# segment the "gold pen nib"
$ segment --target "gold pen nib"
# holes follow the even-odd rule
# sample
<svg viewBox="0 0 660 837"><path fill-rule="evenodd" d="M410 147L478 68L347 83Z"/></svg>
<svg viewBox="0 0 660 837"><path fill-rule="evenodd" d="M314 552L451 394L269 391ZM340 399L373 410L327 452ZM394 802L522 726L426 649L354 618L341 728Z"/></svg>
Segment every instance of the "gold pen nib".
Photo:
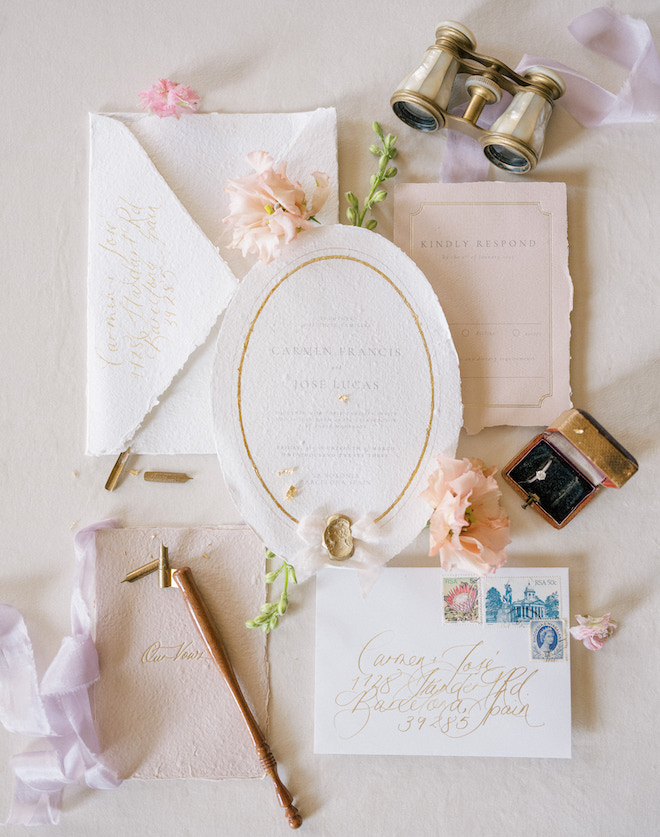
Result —
<svg viewBox="0 0 660 837"><path fill-rule="evenodd" d="M122 452L117 459L113 467L104 488L108 491L112 491L114 490L123 471L127 460L130 454L130 447Z"/></svg>
<svg viewBox="0 0 660 837"><path fill-rule="evenodd" d="M158 570L159 569L160 559L154 559L148 563L128 573L121 583L135 581L145 576Z"/></svg>
<svg viewBox="0 0 660 837"><path fill-rule="evenodd" d="M143 480L151 482L176 483L184 483L193 478L184 473L174 472L145 471Z"/></svg>

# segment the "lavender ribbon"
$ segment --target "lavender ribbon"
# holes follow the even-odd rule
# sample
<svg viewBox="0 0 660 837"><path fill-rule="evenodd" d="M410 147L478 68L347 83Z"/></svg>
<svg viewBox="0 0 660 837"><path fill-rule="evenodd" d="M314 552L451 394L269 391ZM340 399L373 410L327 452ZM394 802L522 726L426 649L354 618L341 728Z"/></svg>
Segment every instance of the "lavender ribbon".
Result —
<svg viewBox="0 0 660 837"><path fill-rule="evenodd" d="M118 777L101 762L98 741L93 724L88 689L99 677L98 657L92 638L92 615L90 607L95 587L95 533L100 529L119 527L117 521L109 520L86 527L74 539L75 567L71 606L72 635L63 639L60 649L39 684L31 642L22 616L10 605L0 605L0 721L8 731L45 739L46 749L15 755L10 762L15 776L14 796L7 824L20 824L30 826L59 823L62 791L65 785L82 780L91 788L113 788L120 784Z"/></svg>
<svg viewBox="0 0 660 837"><path fill-rule="evenodd" d="M568 27L572 35L587 48L606 57L627 69L629 73L618 95L606 90L565 65L545 58L525 55L516 69L519 73L532 66L541 64L560 73L565 80L567 89L560 102L575 119L587 128L610 124L653 122L660 114L660 60L649 29L644 21L601 7L579 16ZM477 143L451 131L448 136L439 182L454 182L486 180L489 164Z"/></svg>

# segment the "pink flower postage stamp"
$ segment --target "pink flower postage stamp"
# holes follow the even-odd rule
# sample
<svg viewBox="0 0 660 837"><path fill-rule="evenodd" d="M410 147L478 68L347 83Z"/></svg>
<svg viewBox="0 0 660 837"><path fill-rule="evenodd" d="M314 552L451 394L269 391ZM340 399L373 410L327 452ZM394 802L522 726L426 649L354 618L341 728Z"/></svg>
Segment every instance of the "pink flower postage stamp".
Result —
<svg viewBox="0 0 660 837"><path fill-rule="evenodd" d="M479 578L470 576L452 577L444 576L443 581L443 616L445 622L481 622L480 610Z"/></svg>

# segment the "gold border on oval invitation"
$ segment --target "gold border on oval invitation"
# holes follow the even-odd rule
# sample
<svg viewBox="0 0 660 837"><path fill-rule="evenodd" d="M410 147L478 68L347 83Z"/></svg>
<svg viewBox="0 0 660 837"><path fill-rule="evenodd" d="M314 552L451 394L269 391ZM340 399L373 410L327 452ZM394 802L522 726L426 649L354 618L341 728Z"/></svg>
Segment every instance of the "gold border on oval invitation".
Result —
<svg viewBox="0 0 660 837"><path fill-rule="evenodd" d="M237 392L237 403L241 433L246 452L254 471L262 486L277 508L296 525L299 521L289 513L273 495L261 475L258 467L254 460L246 438L242 412L241 393L243 365L249 344L257 319L274 293L286 280L303 268L320 261L342 259L359 263L372 270L386 281L397 293L409 311L419 332L428 361L431 392L430 416L421 453L406 484L396 498L384 511L374 518L374 523L382 520L401 500L418 471L427 448L432 425L435 406L435 388L432 362L427 342L420 324L418 316L405 296L393 281L380 270L362 259L347 255L338 254L315 257L308 260L296 267L279 280L267 294L250 324L244 343L238 369Z"/></svg>

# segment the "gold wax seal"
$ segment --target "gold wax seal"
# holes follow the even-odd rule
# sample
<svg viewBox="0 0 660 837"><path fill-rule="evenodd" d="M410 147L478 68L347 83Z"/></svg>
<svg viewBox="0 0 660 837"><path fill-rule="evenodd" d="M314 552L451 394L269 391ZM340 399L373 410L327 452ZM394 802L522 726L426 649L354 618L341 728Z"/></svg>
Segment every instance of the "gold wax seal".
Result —
<svg viewBox="0 0 660 837"><path fill-rule="evenodd" d="M344 515L336 514L328 518L323 537L324 545L328 551L332 559L339 561L346 560L352 557L354 553L354 544L351 529L351 522L349 518Z"/></svg>

